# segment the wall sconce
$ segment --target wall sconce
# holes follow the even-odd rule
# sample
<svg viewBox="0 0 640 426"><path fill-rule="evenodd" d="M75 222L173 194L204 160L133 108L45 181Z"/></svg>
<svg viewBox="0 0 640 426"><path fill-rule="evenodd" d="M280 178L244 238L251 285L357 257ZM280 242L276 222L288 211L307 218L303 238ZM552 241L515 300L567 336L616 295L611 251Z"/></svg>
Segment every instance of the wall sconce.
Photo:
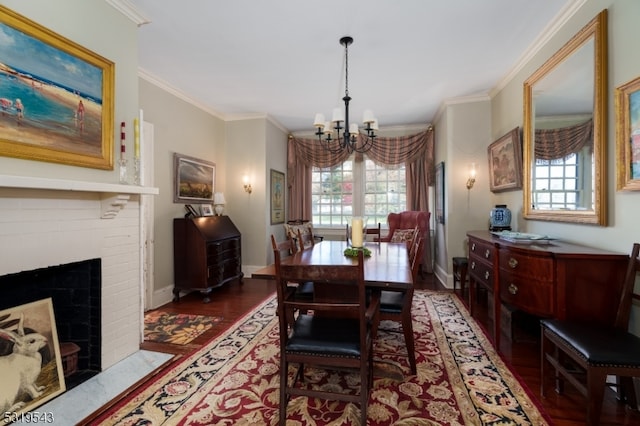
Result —
<svg viewBox="0 0 640 426"><path fill-rule="evenodd" d="M475 163L471 163L469 169L469 176L466 183L466 188L469 190L473 188L476 178L476 167Z"/></svg>
<svg viewBox="0 0 640 426"><path fill-rule="evenodd" d="M249 180L248 176L245 175L243 178L244 184L244 191L250 194L252 193L252 188L250 182L249 184Z"/></svg>

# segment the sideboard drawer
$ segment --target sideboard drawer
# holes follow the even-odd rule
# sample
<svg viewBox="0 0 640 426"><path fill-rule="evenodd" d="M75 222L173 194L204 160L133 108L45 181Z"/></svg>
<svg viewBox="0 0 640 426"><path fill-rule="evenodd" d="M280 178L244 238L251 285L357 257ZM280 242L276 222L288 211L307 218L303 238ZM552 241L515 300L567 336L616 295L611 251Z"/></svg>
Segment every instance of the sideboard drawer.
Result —
<svg viewBox="0 0 640 426"><path fill-rule="evenodd" d="M469 274L474 280L491 289L493 288L493 269L492 264L486 262L482 260L477 258L477 256L470 256L469 260L469 264L468 268Z"/></svg>
<svg viewBox="0 0 640 426"><path fill-rule="evenodd" d="M494 245L486 242L473 239L469 239L469 257L470 259L475 256L486 260L487 262L492 263L494 254Z"/></svg>
<svg viewBox="0 0 640 426"><path fill-rule="evenodd" d="M498 255L499 259L499 268L507 273L511 273L521 276L525 276L531 279L543 281L553 281L553 275L554 263L551 257L532 256L506 249L501 248Z"/></svg>
<svg viewBox="0 0 640 426"><path fill-rule="evenodd" d="M514 306L532 314L545 317L551 317L555 316L555 312L553 298L554 287L552 282L535 280L501 272L499 279L500 281L500 295L502 300L506 303Z"/></svg>

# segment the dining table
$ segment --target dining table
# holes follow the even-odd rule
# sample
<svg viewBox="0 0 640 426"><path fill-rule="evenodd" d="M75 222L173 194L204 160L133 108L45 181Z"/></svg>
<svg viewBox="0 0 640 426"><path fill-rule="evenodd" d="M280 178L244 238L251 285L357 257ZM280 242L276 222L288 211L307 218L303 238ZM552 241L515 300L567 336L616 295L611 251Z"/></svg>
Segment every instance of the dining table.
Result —
<svg viewBox="0 0 640 426"><path fill-rule="evenodd" d="M367 242L363 245L370 251L371 255L366 257L364 263L364 271L365 285L369 288L384 290L405 291L413 286L413 281L408 249L406 243L378 242ZM304 250L298 252L281 260L282 265L318 266L327 265L351 265L358 259L344 255L345 249L349 247L345 241L331 240L326 239Z"/></svg>

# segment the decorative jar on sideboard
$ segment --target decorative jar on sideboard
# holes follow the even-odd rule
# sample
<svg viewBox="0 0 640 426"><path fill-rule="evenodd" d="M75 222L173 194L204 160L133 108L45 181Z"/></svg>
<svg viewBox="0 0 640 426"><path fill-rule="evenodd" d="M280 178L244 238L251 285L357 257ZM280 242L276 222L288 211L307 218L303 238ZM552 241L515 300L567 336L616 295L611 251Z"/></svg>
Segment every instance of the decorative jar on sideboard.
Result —
<svg viewBox="0 0 640 426"><path fill-rule="evenodd" d="M507 205L495 205L495 208L491 210L489 223L490 225L488 230L493 231L511 230L511 211L507 207Z"/></svg>

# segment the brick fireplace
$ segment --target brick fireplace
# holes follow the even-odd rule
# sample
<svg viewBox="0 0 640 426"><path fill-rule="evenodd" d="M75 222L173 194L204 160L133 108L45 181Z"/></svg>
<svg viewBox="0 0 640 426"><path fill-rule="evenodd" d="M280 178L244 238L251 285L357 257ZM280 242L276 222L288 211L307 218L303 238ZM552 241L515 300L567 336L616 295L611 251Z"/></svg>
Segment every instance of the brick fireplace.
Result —
<svg viewBox="0 0 640 426"><path fill-rule="evenodd" d="M89 259L99 259L100 265L100 369L104 370L138 350L141 341L143 309L141 279L141 218L140 199L143 194L155 194L158 190L153 188L145 192L145 188L122 185L101 184L43 179L17 178L0 175L0 276L85 261ZM2 289L3 294L13 289Z"/></svg>

